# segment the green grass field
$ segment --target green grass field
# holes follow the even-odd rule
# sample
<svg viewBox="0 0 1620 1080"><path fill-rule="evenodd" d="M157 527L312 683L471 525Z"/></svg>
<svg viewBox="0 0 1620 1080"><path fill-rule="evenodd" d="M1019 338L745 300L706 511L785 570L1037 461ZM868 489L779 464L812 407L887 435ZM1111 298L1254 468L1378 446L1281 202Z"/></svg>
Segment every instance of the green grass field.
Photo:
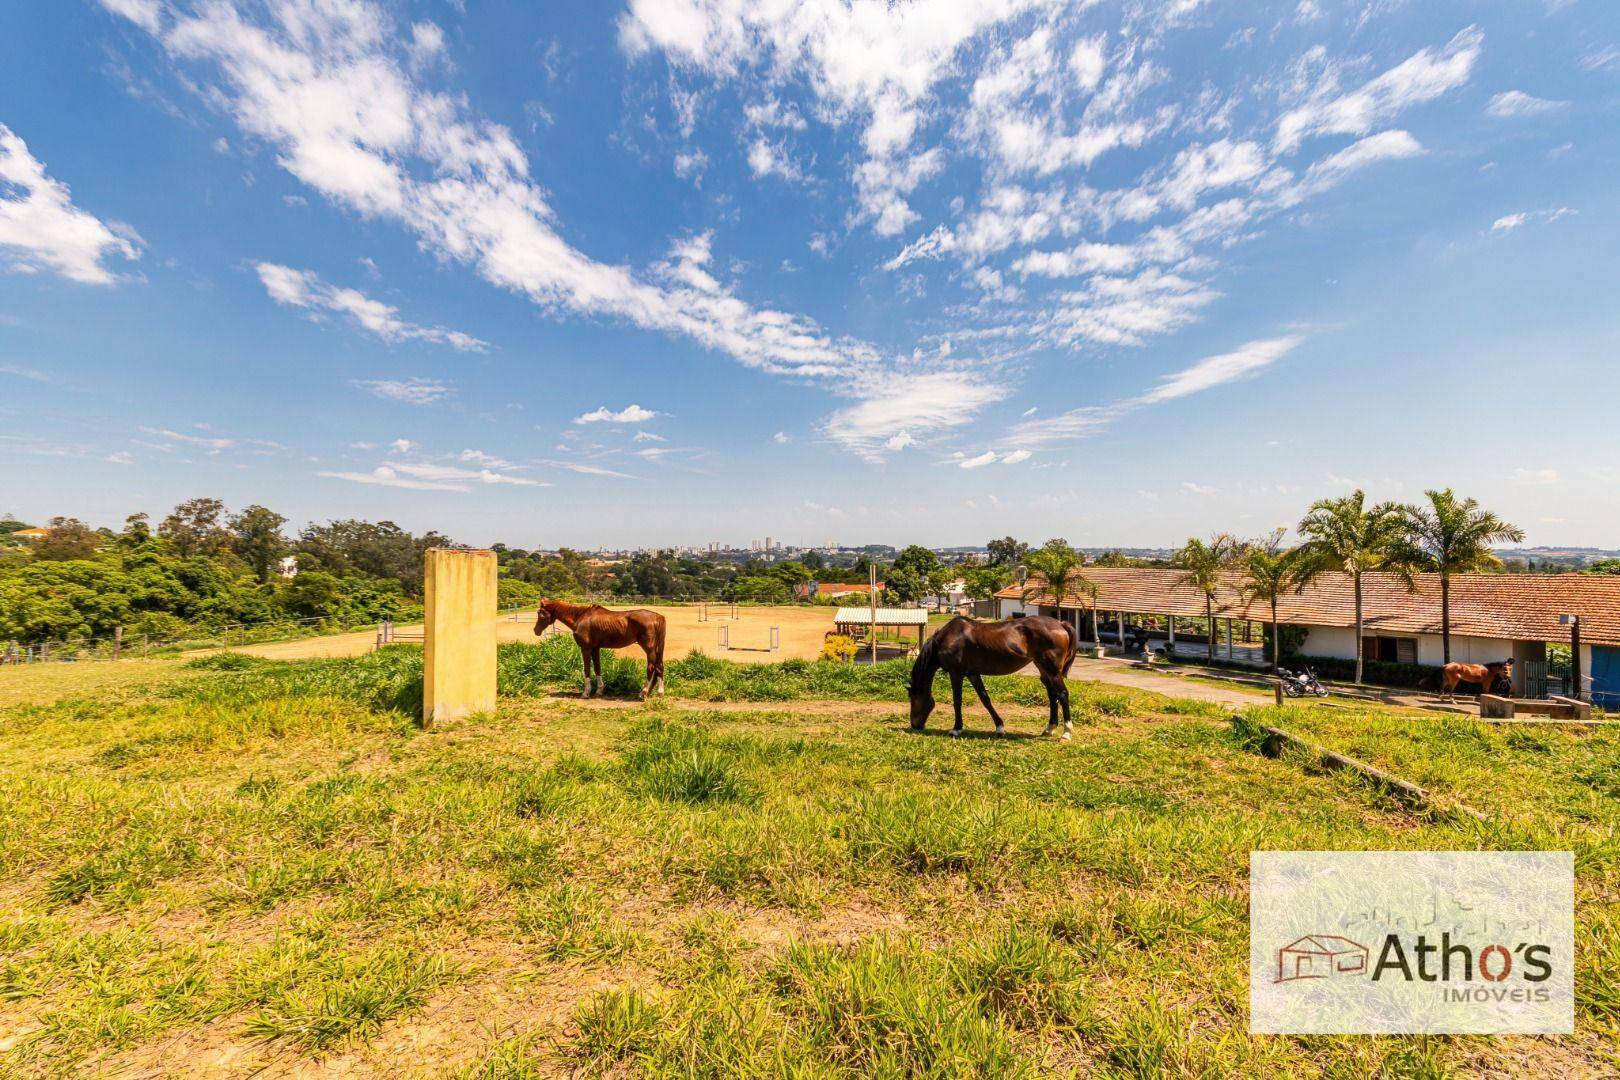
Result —
<svg viewBox="0 0 1620 1080"><path fill-rule="evenodd" d="M420 653L400 648L356 660L276 663L228 657L99 679L86 689L0 684L0 1074L243 1075L322 1069L401 1075L515 1077L568 1073L675 1076L1363 1075L1614 1075L1620 1040L1620 739L1607 730L1502 729L1446 717L1312 708L1252 713L1487 810L1491 824L1408 808L1348 774L1322 774L1297 754L1267 759L1213 706L1077 683L1074 741L943 737L940 717L921 735L904 724L904 666L736 665L695 657L670 664L670 698L647 705L552 696L579 684L578 663L559 647L503 646L499 712L425 732L407 714L420 689ZM1438 849L1571 847L1578 858L1578 1034L1560 1038L1248 1037L1246 859L1253 848ZM1010 678L991 687L1020 737L1045 724L1039 686ZM608 672L619 694L637 685L638 665L620 660Z"/></svg>

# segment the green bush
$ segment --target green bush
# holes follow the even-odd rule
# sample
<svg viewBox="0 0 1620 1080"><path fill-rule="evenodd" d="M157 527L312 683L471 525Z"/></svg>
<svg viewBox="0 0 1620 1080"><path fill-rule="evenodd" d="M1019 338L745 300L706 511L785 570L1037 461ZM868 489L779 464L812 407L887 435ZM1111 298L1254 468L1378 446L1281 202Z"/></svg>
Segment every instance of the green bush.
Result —
<svg viewBox="0 0 1620 1080"><path fill-rule="evenodd" d="M1364 678L1366 682L1391 687L1437 689L1439 684L1439 667L1372 660L1365 660L1364 665ZM1295 669L1308 666L1314 669L1321 678L1340 681L1353 681L1355 674L1355 660L1347 659L1284 653L1281 664L1284 668Z"/></svg>

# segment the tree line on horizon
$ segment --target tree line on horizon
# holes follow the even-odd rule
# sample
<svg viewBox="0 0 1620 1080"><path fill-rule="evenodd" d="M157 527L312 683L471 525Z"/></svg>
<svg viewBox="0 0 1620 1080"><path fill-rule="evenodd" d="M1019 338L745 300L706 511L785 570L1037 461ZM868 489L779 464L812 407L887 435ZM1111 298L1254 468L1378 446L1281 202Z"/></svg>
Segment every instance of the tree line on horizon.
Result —
<svg viewBox="0 0 1620 1080"><path fill-rule="evenodd" d="M1449 490L1429 492L1422 506L1368 505L1363 492L1314 502L1298 526L1301 543L1284 547L1282 530L1246 542L1227 534L1187 541L1168 560L1141 559L1114 550L1088 559L1061 537L1035 548L1011 536L990 540L982 553L951 560L922 545L909 545L889 559L865 550L848 559L813 550L794 560L713 558L670 550L643 552L611 564L574 550L532 551L496 543L502 605L529 604L543 596L790 603L809 581L864 585L874 565L884 586L882 602L908 604L943 595L958 580L967 598L987 601L1021 577L1061 583L1064 594L1086 595L1085 566L1174 566L1213 603L1213 589L1203 587L1230 571L1240 574L1250 603L1270 604L1328 570L1348 573L1357 581L1358 645L1361 637L1359 587L1362 574L1381 570L1408 575L1425 569L1441 573L1448 624L1444 648L1449 658L1449 575L1499 567L1491 545L1523 539L1521 531ZM6 541L27 526L11 517L0 518L0 641L33 642L107 636L120 626L130 633L169 638L197 627L324 616L355 620L412 616L420 599L424 551L454 542L436 531L415 535L388 521L339 520L308 525L289 538L286 517L258 504L231 513L218 498L194 498L181 503L154 526L144 512L129 516L121 530L96 529L68 516L50 519L47 534L26 545ZM1620 574L1620 559L1589 566L1589 572ZM277 572L287 555L296 558L297 574L284 578ZM1281 662L1273 631L1273 663ZM856 594L836 602L865 602Z"/></svg>

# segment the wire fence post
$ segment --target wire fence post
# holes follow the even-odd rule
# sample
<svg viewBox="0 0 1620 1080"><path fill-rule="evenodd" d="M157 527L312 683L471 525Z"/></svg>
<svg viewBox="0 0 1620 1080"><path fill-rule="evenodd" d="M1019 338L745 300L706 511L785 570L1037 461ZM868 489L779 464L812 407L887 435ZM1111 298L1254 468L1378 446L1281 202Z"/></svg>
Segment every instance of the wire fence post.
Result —
<svg viewBox="0 0 1620 1080"><path fill-rule="evenodd" d="M113 643L113 658L115 661L119 659L121 654L124 631L123 626L115 627Z"/></svg>

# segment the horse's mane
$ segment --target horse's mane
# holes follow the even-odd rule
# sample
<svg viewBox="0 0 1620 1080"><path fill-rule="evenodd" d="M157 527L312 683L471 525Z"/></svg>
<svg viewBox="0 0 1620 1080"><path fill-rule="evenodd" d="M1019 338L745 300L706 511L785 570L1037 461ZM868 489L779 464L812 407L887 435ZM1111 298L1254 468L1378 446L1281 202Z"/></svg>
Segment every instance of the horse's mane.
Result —
<svg viewBox="0 0 1620 1080"><path fill-rule="evenodd" d="M937 652L940 632L936 633L927 638L920 647L917 658L912 667L908 689L912 694L931 687L934 674L938 668Z"/></svg>

